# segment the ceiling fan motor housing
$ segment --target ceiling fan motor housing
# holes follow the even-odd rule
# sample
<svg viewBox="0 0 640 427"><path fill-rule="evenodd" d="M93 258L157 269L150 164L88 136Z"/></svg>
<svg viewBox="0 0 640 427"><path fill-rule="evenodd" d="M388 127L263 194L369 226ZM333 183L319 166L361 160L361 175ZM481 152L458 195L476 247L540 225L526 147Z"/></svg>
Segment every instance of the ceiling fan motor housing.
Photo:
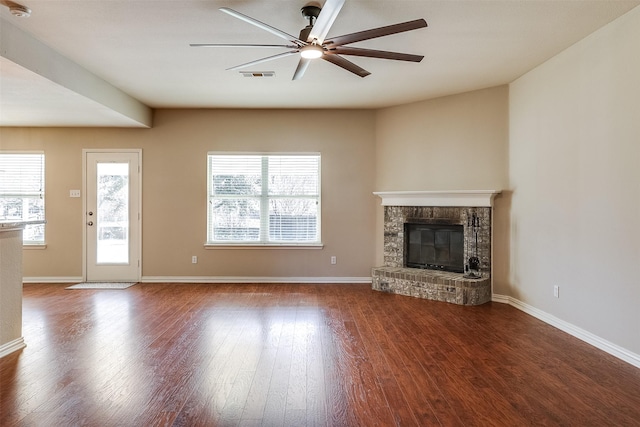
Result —
<svg viewBox="0 0 640 427"><path fill-rule="evenodd" d="M308 25L300 31L299 39L304 41L308 40L309 35L313 27L312 25Z"/></svg>
<svg viewBox="0 0 640 427"><path fill-rule="evenodd" d="M301 8L302 15L307 19L316 19L319 15L321 11L321 8L316 4L311 3Z"/></svg>
<svg viewBox="0 0 640 427"><path fill-rule="evenodd" d="M304 28L300 31L299 39L302 40L307 41L309 37L310 32L312 31L315 20L319 15L322 9L318 5L313 3L310 3L305 6L301 8L301 12L304 18L309 20L309 24Z"/></svg>

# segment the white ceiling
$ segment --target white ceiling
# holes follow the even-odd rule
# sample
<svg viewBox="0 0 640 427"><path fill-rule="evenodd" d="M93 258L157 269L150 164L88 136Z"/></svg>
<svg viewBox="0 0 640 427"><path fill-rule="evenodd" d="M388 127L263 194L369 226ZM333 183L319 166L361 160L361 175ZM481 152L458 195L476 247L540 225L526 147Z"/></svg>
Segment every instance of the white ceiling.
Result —
<svg viewBox="0 0 640 427"><path fill-rule="evenodd" d="M99 0L25 0L21 3L32 9L31 18L15 18L6 7L0 6L3 39L0 62L0 126L149 126L138 112L149 108L379 108L508 83L638 5L640 0L347 0L327 37L335 36L421 18L425 18L429 27L359 43L353 46L425 55L421 63L354 57L347 58L373 74L363 79L321 59L312 63L301 81L291 81L298 59L294 56L261 63L248 71L275 71L275 77L248 78L226 68L281 52L267 49L191 48L189 43L283 43L282 39L217 10L227 6L296 36L307 23L299 12L306 0Z"/></svg>

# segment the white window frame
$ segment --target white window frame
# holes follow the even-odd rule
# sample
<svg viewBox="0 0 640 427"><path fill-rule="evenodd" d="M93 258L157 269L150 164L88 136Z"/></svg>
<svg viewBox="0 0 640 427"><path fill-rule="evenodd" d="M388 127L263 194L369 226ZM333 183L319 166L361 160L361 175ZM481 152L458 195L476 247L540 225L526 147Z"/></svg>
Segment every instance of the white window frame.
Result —
<svg viewBox="0 0 640 427"><path fill-rule="evenodd" d="M323 249L321 228L321 154L317 152L224 152L212 151L207 153L207 241L205 245L205 249L259 249L263 248L282 249ZM261 219L268 214L269 200L276 197L268 195L267 181L264 176L266 172L265 165L267 156L313 156L318 158L318 193L314 196L305 195L300 197L308 198L315 197L317 205L317 241L290 242L268 241L268 230L261 227L259 241L217 241L211 240L212 206L212 176L210 156L262 156L262 191L260 195L255 196L255 200L260 200L261 225L269 222Z"/></svg>
<svg viewBox="0 0 640 427"><path fill-rule="evenodd" d="M32 150L34 151L0 151L0 155L40 155L42 160L41 175L41 187L39 191L27 193L27 192L4 193L4 195L12 196L16 198L21 198L23 202L23 215L21 218L4 218L0 217L0 221L9 221L13 220L21 222L26 221L44 221L46 209L45 198L46 175L45 177L45 155L44 151ZM46 247L46 231L44 223L42 224L26 224L23 234L23 245L27 247L42 248ZM42 214L42 218L33 219L24 214L25 210L29 211L27 200L36 198L43 199ZM33 227L42 227L42 239L34 240L28 240L29 229Z"/></svg>

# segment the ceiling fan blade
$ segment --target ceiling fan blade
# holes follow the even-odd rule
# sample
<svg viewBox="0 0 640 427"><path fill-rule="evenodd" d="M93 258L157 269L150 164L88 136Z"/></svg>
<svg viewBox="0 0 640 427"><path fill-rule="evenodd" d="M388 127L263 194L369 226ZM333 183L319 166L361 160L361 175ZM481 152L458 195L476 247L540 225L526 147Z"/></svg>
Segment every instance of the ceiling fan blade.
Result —
<svg viewBox="0 0 640 427"><path fill-rule="evenodd" d="M301 79L305 72L311 62L311 59L301 57L297 67L294 73L292 80L297 80Z"/></svg>
<svg viewBox="0 0 640 427"><path fill-rule="evenodd" d="M394 52L366 49L351 47L338 46L338 47L329 49L325 51L325 54L332 54L349 55L366 57L397 60L413 62L420 62L425 56Z"/></svg>
<svg viewBox="0 0 640 427"><path fill-rule="evenodd" d="M327 47L337 46L385 36L417 29L427 27L427 22L423 19L418 19L388 26L380 27L363 31L340 36L325 40Z"/></svg>
<svg viewBox="0 0 640 427"><path fill-rule="evenodd" d="M307 39L307 42L311 42L317 39L317 44L322 45L330 29L342 7L344 4L345 0L326 0L316 21Z"/></svg>
<svg viewBox="0 0 640 427"><path fill-rule="evenodd" d="M361 77L365 77L371 73L366 70L347 60L336 54L332 54L328 55L323 55L321 58L336 65Z"/></svg>
<svg viewBox="0 0 640 427"><path fill-rule="evenodd" d="M269 25L248 16L229 8L223 7L219 9L219 10L239 19L258 27L275 35L282 38L287 40L299 46L305 45L306 43L296 37L289 34Z"/></svg>
<svg viewBox="0 0 640 427"><path fill-rule="evenodd" d="M265 62L284 57L299 53L296 51L290 51L271 56L256 60L226 69L229 70L237 70Z"/></svg>
<svg viewBox="0 0 640 427"><path fill-rule="evenodd" d="M299 46L291 45L277 45L255 44L215 44L203 43L201 44L193 43L189 45L192 47L220 47L243 48L282 48L297 49Z"/></svg>

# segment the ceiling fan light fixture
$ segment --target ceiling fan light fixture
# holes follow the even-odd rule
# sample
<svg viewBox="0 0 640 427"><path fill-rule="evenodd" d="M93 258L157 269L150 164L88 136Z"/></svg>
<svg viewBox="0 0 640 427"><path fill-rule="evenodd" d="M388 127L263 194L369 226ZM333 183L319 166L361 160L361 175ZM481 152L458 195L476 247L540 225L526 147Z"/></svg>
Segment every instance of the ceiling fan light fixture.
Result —
<svg viewBox="0 0 640 427"><path fill-rule="evenodd" d="M300 49L300 54L302 58L309 59L315 59L319 58L323 55L324 51L322 47L318 45L314 44L310 44L310 45L305 46Z"/></svg>

